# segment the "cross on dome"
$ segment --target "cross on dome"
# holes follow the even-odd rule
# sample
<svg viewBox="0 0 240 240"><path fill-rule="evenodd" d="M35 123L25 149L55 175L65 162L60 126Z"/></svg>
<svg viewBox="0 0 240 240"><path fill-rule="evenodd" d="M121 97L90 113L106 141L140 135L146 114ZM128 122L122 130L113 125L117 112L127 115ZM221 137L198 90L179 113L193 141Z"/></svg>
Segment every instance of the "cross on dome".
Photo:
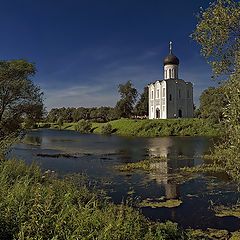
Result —
<svg viewBox="0 0 240 240"><path fill-rule="evenodd" d="M171 42L170 40L169 45L170 54L172 54L172 40Z"/></svg>
<svg viewBox="0 0 240 240"><path fill-rule="evenodd" d="M179 60L172 52L172 46L173 44L171 40L169 43L169 53L164 59L164 66L167 65L179 65Z"/></svg>

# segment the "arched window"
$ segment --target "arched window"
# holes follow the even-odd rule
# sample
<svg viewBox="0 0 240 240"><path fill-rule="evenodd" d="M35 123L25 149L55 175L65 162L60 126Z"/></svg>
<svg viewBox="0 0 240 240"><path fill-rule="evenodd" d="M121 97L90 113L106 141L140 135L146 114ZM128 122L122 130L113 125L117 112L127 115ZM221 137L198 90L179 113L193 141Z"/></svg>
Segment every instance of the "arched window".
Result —
<svg viewBox="0 0 240 240"><path fill-rule="evenodd" d="M162 91L162 96L164 99L165 95L165 88L163 88Z"/></svg>
<svg viewBox="0 0 240 240"><path fill-rule="evenodd" d="M181 92L179 88L179 100L181 97Z"/></svg>
<svg viewBox="0 0 240 240"><path fill-rule="evenodd" d="M169 96L169 100L172 101L172 95L170 94Z"/></svg>
<svg viewBox="0 0 240 240"><path fill-rule="evenodd" d="M171 69L169 69L169 78L171 78Z"/></svg>
<svg viewBox="0 0 240 240"><path fill-rule="evenodd" d="M181 118L182 118L182 110L180 108L178 111L178 117Z"/></svg>
<svg viewBox="0 0 240 240"><path fill-rule="evenodd" d="M160 111L158 107L156 110L156 118L159 119L160 117Z"/></svg>
<svg viewBox="0 0 240 240"><path fill-rule="evenodd" d="M174 75L175 70L173 68L172 71L172 78L175 78L175 73Z"/></svg>

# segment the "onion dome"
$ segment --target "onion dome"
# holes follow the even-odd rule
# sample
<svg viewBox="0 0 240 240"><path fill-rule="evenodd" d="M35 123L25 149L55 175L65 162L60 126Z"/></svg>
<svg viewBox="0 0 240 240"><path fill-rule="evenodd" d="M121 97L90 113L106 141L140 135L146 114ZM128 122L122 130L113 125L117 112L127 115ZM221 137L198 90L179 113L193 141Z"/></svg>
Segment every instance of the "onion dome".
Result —
<svg viewBox="0 0 240 240"><path fill-rule="evenodd" d="M179 65L179 60L172 52L172 42L170 42L170 48L169 46L170 51L168 55L164 58L164 66L167 65Z"/></svg>

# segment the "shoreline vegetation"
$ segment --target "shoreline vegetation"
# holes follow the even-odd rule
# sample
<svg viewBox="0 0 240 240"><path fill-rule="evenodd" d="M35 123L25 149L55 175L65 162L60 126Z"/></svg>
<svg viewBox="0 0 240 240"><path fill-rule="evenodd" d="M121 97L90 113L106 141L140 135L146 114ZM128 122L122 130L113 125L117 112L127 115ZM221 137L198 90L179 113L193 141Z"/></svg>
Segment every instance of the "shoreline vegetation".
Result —
<svg viewBox="0 0 240 240"><path fill-rule="evenodd" d="M116 120L105 123L88 122L89 124L88 126L84 126L83 130L78 132L86 133L103 134L114 134L122 136L150 137L173 136L200 136L217 137L221 136L223 130L221 124L212 124L209 120L205 119L192 118L190 119L162 119L156 120L142 119L144 120L136 119L129 119L124 118ZM38 126L40 128L46 128L66 130L72 130L77 131L79 122L75 123L63 123L59 127L59 124L55 123L39 123ZM87 121L81 120L80 124L86 124ZM108 132L104 131L108 128L109 130Z"/></svg>
<svg viewBox="0 0 240 240"><path fill-rule="evenodd" d="M138 210L124 204L114 204L107 200L106 196L102 191L90 186L88 180L82 175L67 176L63 179L59 179L54 172L48 171L42 173L39 166L33 164L29 166L22 161L16 160L7 160L0 163L0 176L1 180L0 191L0 199L1 203L0 208L0 233L1 239L88 239L174 239L190 239L190 232L184 231L178 228L177 224L169 222L164 223L152 222L143 216Z"/></svg>
<svg viewBox="0 0 240 240"><path fill-rule="evenodd" d="M9 160L2 159L0 166L0 176L1 180L0 191L0 199L1 203L0 208L0 236L4 239L94 239L99 239L112 240L117 239L146 239L150 240L159 239L183 240L232 239L238 239L240 232L229 232L225 230L213 229L202 230L200 229L181 229L178 224L167 221L163 223L150 221L139 212L139 207L146 207L155 208L162 207L173 208L182 204L182 200L146 199L134 207L134 205L123 204L113 204L102 190L98 189L90 184L86 176L80 174L70 175L60 179L55 172L49 171L42 172L39 166L35 164L28 165L22 161L13 159ZM216 209L216 214L229 215L234 215L221 207L221 209ZM226 236L230 238L223 238Z"/></svg>

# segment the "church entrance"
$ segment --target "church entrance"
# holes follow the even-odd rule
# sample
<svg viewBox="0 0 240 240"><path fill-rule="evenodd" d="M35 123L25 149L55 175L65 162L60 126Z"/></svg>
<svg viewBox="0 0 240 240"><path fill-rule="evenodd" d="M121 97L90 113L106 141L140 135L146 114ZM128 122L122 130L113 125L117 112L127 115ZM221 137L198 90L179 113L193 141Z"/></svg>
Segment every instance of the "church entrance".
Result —
<svg viewBox="0 0 240 240"><path fill-rule="evenodd" d="M178 117L181 118L182 118L182 110L180 108L178 112Z"/></svg>
<svg viewBox="0 0 240 240"><path fill-rule="evenodd" d="M156 110L156 118L159 119L160 117L160 111L158 107Z"/></svg>

